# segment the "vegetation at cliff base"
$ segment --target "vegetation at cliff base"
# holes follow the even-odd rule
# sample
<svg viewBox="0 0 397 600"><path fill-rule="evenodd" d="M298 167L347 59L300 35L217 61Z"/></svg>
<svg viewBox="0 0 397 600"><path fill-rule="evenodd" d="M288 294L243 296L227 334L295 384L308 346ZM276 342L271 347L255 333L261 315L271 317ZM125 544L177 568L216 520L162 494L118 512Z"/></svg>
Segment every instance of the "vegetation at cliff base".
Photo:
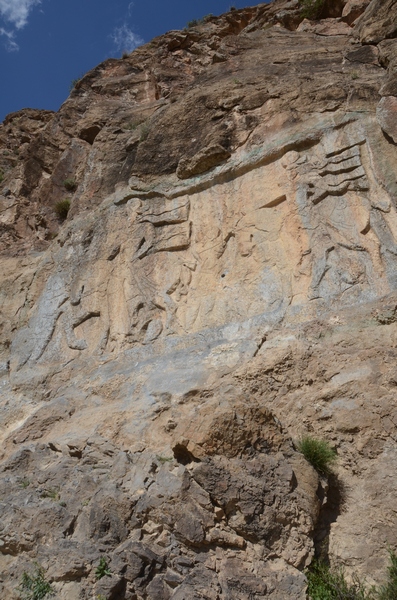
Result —
<svg viewBox="0 0 397 600"><path fill-rule="evenodd" d="M351 583L347 582L343 569L332 569L327 564L320 562L314 562L309 569L307 573L307 577L308 585L307 592L309 600L397 600L397 556L395 552L389 551L389 563L387 575L387 582L379 587L367 587L364 582L360 581L357 577L353 577Z"/></svg>
<svg viewBox="0 0 397 600"><path fill-rule="evenodd" d="M298 450L302 453L306 460L315 468L317 472L323 475L329 474L333 463L337 457L335 450L324 440L319 440L310 436L303 436L297 445Z"/></svg>
<svg viewBox="0 0 397 600"><path fill-rule="evenodd" d="M393 600L397 599L397 554L391 550L389 553L389 559L390 561L388 569L388 578L387 583L381 586L378 592L378 596L379 600Z"/></svg>
<svg viewBox="0 0 397 600"><path fill-rule="evenodd" d="M371 600L374 596L368 596L366 592L365 587L358 579L351 583L347 583L344 573L342 569L332 570L324 563L316 562L311 567L307 574L308 586L307 592L310 600Z"/></svg>

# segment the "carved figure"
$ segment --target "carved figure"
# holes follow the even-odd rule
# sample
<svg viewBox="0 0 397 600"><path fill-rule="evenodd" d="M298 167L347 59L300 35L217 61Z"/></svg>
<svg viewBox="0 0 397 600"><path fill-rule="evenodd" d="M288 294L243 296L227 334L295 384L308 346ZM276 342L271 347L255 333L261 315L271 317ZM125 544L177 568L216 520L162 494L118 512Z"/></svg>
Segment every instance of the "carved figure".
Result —
<svg viewBox="0 0 397 600"><path fill-rule="evenodd" d="M320 146L313 151L311 156L305 153L289 152L282 158L282 164L297 191L297 201L304 227L309 234L312 269L311 283L308 294L309 299L319 298L324 294L328 296L341 293L357 284L368 286L372 277L373 263L378 261L379 248L386 248L395 255L397 246L382 213L382 207L372 200L368 178L363 165L361 153L366 140L362 139L328 152ZM326 275L331 269L333 275L327 279L326 289L322 289ZM367 235L370 231L371 227L376 235Z"/></svg>
<svg viewBox="0 0 397 600"><path fill-rule="evenodd" d="M192 275L197 263L196 259L185 256L173 258L172 268L164 271L161 275L161 284L155 273L155 268L151 255L158 253L184 252L190 245L191 225L188 221L190 206L188 199L167 200L160 197L149 201L143 202L138 210L136 236L138 243L131 260L130 288L132 296L129 301L129 311L133 338L148 343L160 336L162 332L168 334L175 333L178 328L175 317L180 299L187 294Z"/></svg>

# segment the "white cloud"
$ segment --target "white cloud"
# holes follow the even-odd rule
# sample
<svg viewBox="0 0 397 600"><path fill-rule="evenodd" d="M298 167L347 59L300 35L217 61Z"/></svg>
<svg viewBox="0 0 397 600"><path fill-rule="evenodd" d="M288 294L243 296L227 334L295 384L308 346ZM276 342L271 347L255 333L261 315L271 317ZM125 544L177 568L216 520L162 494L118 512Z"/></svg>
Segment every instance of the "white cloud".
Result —
<svg viewBox="0 0 397 600"><path fill-rule="evenodd" d="M0 0L0 14L2 18L13 24L18 29L23 28L27 23L29 14L33 6L40 4L41 0Z"/></svg>
<svg viewBox="0 0 397 600"><path fill-rule="evenodd" d="M18 45L15 41L15 36L14 32L5 30L4 28L0 27L0 36L5 36L6 40L5 45L6 50L9 52L17 51L19 50L19 46Z"/></svg>
<svg viewBox="0 0 397 600"><path fill-rule="evenodd" d="M131 52L145 41L138 35L131 30L126 23L121 26L114 29L111 37L115 46L117 51L124 51Z"/></svg>

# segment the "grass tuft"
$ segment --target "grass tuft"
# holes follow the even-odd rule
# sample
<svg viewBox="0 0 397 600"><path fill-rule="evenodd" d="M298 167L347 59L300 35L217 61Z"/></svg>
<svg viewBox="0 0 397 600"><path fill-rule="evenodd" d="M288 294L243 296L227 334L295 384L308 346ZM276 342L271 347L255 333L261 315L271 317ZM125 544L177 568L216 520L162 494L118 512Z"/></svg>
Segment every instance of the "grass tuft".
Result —
<svg viewBox="0 0 397 600"><path fill-rule="evenodd" d="M389 553L389 559L390 561L388 569L388 579L387 583L383 585L379 588L378 595L379 600L397 600L397 554L390 550Z"/></svg>
<svg viewBox="0 0 397 600"><path fill-rule="evenodd" d="M60 201L56 203L54 209L57 216L61 221L64 221L67 217L70 208L71 202L69 198Z"/></svg>
<svg viewBox="0 0 397 600"><path fill-rule="evenodd" d="M63 184L66 190L71 191L75 191L77 187L77 184L75 180L71 178L69 178L65 180L64 179Z"/></svg>
<svg viewBox="0 0 397 600"><path fill-rule="evenodd" d="M353 577L351 583L347 582L343 569L332 570L329 566L322 562L314 562L307 571L307 579L308 585L307 592L309 600L397 600L397 554L393 551L389 551L389 561L387 583L378 587L367 587L364 582L360 581L357 577Z"/></svg>
<svg viewBox="0 0 397 600"><path fill-rule="evenodd" d="M306 460L315 468L317 472L323 475L328 475L331 471L331 467L337 457L335 450L324 440L319 440L310 436L305 436L298 442L297 446L298 450L302 453Z"/></svg>
<svg viewBox="0 0 397 600"><path fill-rule="evenodd" d="M372 590L366 590L365 585L356 578L350 584L346 580L345 575L342 569L332 571L325 563L316 562L310 568L307 574L308 586L307 592L310 600L376 600Z"/></svg>
<svg viewBox="0 0 397 600"><path fill-rule="evenodd" d="M144 141L148 138L150 131L150 125L147 123L145 123L141 125L140 130L140 141Z"/></svg>

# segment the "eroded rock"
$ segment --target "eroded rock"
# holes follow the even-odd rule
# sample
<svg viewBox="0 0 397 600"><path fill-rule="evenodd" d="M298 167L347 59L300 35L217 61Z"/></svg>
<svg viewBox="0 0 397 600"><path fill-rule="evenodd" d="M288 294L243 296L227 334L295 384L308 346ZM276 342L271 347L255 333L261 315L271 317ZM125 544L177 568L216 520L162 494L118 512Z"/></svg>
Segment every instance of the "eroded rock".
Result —
<svg viewBox="0 0 397 600"><path fill-rule="evenodd" d="M377 118L380 125L385 133L397 144L397 98L393 96L386 96L381 99L377 108Z"/></svg>

